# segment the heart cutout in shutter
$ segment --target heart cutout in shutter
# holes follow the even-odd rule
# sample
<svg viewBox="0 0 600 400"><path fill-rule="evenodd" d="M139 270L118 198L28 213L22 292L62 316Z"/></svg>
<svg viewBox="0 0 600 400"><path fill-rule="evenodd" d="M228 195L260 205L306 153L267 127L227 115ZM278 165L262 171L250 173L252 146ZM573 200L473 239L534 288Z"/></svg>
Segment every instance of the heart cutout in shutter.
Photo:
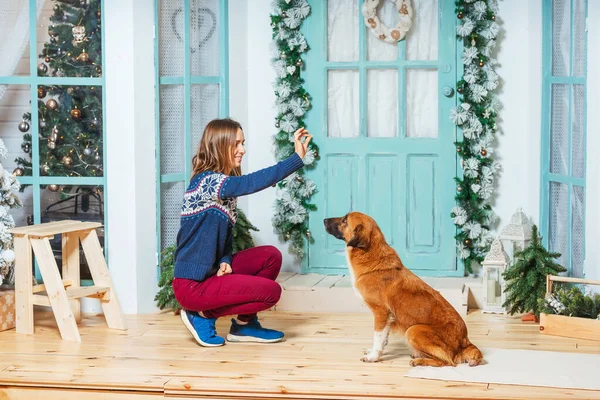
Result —
<svg viewBox="0 0 600 400"><path fill-rule="evenodd" d="M198 50L207 43L216 31L217 19L216 14L208 8L199 8L196 10L191 10L191 21L198 20L198 32L209 20L210 26L205 37L200 40L197 46ZM171 22L173 31L179 41L183 42L183 37L178 30L177 21L177 17L183 12L183 8L179 8L172 13ZM190 46L190 51L193 55L196 51L196 46Z"/></svg>

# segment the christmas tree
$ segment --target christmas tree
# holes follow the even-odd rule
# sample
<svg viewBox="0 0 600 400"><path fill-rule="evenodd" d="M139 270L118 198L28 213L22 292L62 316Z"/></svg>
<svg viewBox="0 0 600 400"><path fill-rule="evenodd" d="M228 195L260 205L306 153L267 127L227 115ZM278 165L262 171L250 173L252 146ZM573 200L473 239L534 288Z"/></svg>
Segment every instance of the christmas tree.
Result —
<svg viewBox="0 0 600 400"><path fill-rule="evenodd" d="M174 254L176 246L173 245L166 248L162 253L161 274L158 284L160 289L155 298L157 305L161 310L166 309L171 309L177 314L181 307L175 298L172 287L174 268ZM241 209L237 209L238 217L233 229L233 253L253 247L254 247L254 242L250 233L250 230L258 231L258 228L251 224Z"/></svg>
<svg viewBox="0 0 600 400"><path fill-rule="evenodd" d="M518 312L532 312L537 317L539 317L539 299L545 298L546 286L546 275L556 275L567 270L553 260L562 256L558 253L552 253L547 251L542 244L538 232L537 226L533 224L530 245L523 250L514 254L515 264L504 272L503 276L506 283L506 300L503 306L507 307L507 311L512 315Z"/></svg>
<svg viewBox="0 0 600 400"><path fill-rule="evenodd" d="M7 231L15 226L13 218L8 211L11 209L21 207L22 205L20 200L16 193L21 186L15 176L4 169L0 162L0 285L5 281L12 281L13 264L15 257L12 247L12 235ZM0 160L3 160L7 155L8 151L2 139L0 139Z"/></svg>
<svg viewBox="0 0 600 400"><path fill-rule="evenodd" d="M553 293L546 296L546 298L539 300L539 306L540 312L547 314L553 314L584 318L596 319L600 319L600 293L593 293L585 294L581 289L576 286L569 287L565 284L557 283L557 290Z"/></svg>
<svg viewBox="0 0 600 400"><path fill-rule="evenodd" d="M70 86L50 85L38 87L39 144L40 175L80 177L94 177L103 175L102 88L91 86ZM102 73L101 66L101 35L100 0L55 0L54 10L48 30L49 42L45 44L39 57L38 76L67 77L100 77ZM26 158L20 157L15 160L18 166L14 171L14 175L32 175L32 136L29 132L32 114L26 113L18 127L24 134L22 150L30 156ZM55 192L59 189L57 185L49 185L48 189ZM86 187L90 191L96 188ZM67 191L71 188L63 188Z"/></svg>

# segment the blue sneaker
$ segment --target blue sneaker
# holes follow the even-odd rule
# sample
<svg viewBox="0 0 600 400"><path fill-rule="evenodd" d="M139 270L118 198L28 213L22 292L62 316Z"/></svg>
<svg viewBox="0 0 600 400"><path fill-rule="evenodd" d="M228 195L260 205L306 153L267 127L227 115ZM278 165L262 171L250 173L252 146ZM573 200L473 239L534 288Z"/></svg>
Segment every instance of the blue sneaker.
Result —
<svg viewBox="0 0 600 400"><path fill-rule="evenodd" d="M215 326L216 318L214 319L205 318L201 316L196 312L182 309L180 313L182 320L184 324L192 334L195 339L201 346L212 347L222 346L225 341L222 337L217 336Z"/></svg>
<svg viewBox="0 0 600 400"><path fill-rule="evenodd" d="M257 318L256 316L254 320L245 325L240 325L233 318L230 331L227 336L227 340L231 342L247 342L270 343L281 341L284 336L283 332L275 330L263 328Z"/></svg>

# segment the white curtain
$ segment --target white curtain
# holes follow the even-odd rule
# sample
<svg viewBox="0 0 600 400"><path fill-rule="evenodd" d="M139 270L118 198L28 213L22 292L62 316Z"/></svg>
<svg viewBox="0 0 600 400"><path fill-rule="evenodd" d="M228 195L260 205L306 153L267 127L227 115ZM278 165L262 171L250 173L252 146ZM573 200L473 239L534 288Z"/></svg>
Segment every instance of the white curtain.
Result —
<svg viewBox="0 0 600 400"><path fill-rule="evenodd" d="M29 42L29 0L0 0L0 60L0 76L12 76ZM37 10L36 14L38 18L46 0L37 0ZM0 85L0 100L7 89L7 85Z"/></svg>
<svg viewBox="0 0 600 400"><path fill-rule="evenodd" d="M404 123L407 137L437 137L438 121L438 106L437 69L408 69L406 77L406 117ZM398 69L370 69L367 73L367 135L371 137L394 137L398 135ZM330 137L356 137L359 133L359 120L358 70L335 70L328 73L328 129ZM328 0L328 61L341 62L356 62L359 57L358 29L365 29L363 18L358 11L363 0ZM411 29L406 38L406 60L436 60L438 52L438 0L420 0L412 2L415 15ZM391 61L399 59L398 45L381 41L368 30L366 31L367 57L368 61ZM390 0L382 1L378 11L379 18L390 28L397 23L397 12L395 4Z"/></svg>

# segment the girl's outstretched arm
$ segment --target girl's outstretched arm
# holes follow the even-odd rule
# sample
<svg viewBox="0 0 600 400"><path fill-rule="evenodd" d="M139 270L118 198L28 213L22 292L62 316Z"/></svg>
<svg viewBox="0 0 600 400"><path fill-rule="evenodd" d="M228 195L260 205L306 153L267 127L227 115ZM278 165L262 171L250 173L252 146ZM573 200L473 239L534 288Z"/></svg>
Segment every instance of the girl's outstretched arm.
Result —
<svg viewBox="0 0 600 400"><path fill-rule="evenodd" d="M246 175L238 176L228 176L223 178L216 193L218 198L223 199L251 194L257 192L275 184L304 166L302 159L308 148L308 144L312 138L304 128L300 128L294 134L295 152L289 157L272 166ZM302 142L302 137L306 137L306 141Z"/></svg>

